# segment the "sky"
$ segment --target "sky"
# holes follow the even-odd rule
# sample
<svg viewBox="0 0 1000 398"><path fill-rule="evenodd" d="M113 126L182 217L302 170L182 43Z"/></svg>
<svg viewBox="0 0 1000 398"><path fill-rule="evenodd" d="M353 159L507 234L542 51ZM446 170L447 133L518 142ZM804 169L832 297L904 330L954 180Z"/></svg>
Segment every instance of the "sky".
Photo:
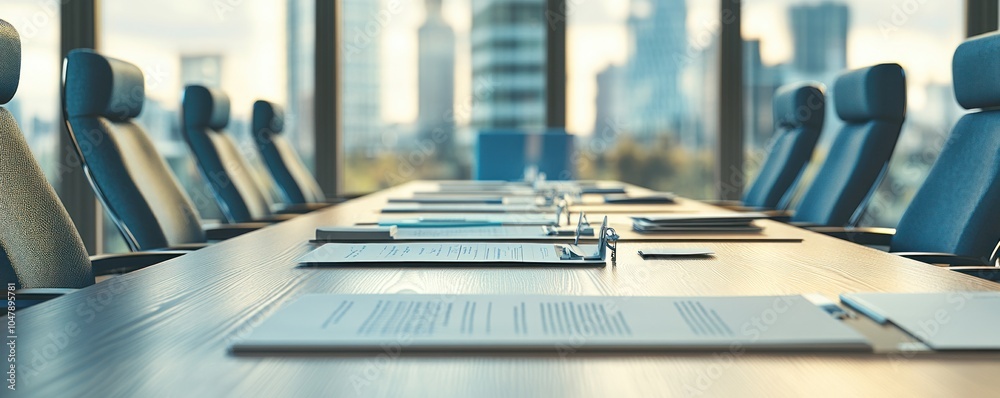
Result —
<svg viewBox="0 0 1000 398"><path fill-rule="evenodd" d="M179 59L182 54L226 54L223 87L233 99L233 112L237 116L248 114L254 98L267 98L281 103L286 98L285 31L285 1L265 0L244 0L235 2L194 0L164 1L142 0L101 0L101 51L135 63L147 72L147 94L168 104L180 102ZM905 66L911 86L950 81L950 55L962 38L962 8L954 2L917 0L846 0L853 8L848 52L849 68L893 60ZM596 73L612 63L623 64L627 58L625 19L629 13L627 0L572 0L568 33L568 130L586 135L593 126ZM58 26L51 0L2 0L0 15L21 31L25 49L20 97L24 112L54 114L50 102L58 95L58 79L61 63L58 57ZM383 120L389 124L409 124L415 122L417 109L416 30L424 19L423 0L401 0L401 9L384 30L381 44ZM792 51L786 9L791 4L820 2L816 0L748 0L744 1L743 37L761 39L764 62L771 65L788 61ZM444 0L445 18L457 32L456 101L468 101L471 76L468 36L471 20L469 0ZM688 32L702 32L716 17L718 0L688 0ZM911 90L911 108L920 109L920 90Z"/></svg>

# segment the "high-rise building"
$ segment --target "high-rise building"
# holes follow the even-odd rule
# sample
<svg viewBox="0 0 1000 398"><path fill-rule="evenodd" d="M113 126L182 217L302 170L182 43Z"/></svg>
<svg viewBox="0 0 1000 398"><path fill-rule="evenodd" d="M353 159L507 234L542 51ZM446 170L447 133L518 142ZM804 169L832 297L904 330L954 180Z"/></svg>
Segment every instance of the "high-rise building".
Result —
<svg viewBox="0 0 1000 398"><path fill-rule="evenodd" d="M665 134L679 134L683 120L689 113L680 86L681 73L684 68L694 61L689 58L686 25L687 10L685 0L632 0L627 25L630 37L629 50L630 58L625 71L626 86L628 91L628 110L629 130L641 141Z"/></svg>
<svg viewBox="0 0 1000 398"><path fill-rule="evenodd" d="M313 102L315 90L314 68L315 62L315 0L288 0L288 44L287 48L288 54L288 90L284 133L295 146L306 165L311 167L314 163L314 107Z"/></svg>
<svg viewBox="0 0 1000 398"><path fill-rule="evenodd" d="M622 66L611 64L596 75L597 89L595 104L595 116L593 132L594 135L606 136L617 131L608 131L608 129L618 129L618 123L624 112L623 108L625 96L622 89Z"/></svg>
<svg viewBox="0 0 1000 398"><path fill-rule="evenodd" d="M766 148L772 138L774 130L773 107L774 92L783 84L782 80L781 67L771 67L763 64L761 54L761 41L756 40L745 40L743 52L744 59L743 68L744 80L744 125L746 142L745 146L756 150Z"/></svg>
<svg viewBox="0 0 1000 398"><path fill-rule="evenodd" d="M847 65L847 39L850 11L846 4L831 2L825 2L818 4L793 5L789 9L792 32L791 36L794 41L794 56L792 65L794 69L807 74L843 70Z"/></svg>
<svg viewBox="0 0 1000 398"><path fill-rule="evenodd" d="M436 152L439 156L453 154L452 148L454 144L454 105L455 33L442 17L442 0L426 0L426 20L418 31L418 52L419 56L418 67L418 134L422 140L429 140L435 144Z"/></svg>
<svg viewBox="0 0 1000 398"><path fill-rule="evenodd" d="M384 27L378 24L379 12L389 12L381 9L382 2L370 0L342 0L342 53L345 59L341 64L342 83L341 120L345 149L349 151L362 151L370 153L377 151L382 142L381 91L380 79L381 64L380 60L381 32Z"/></svg>
<svg viewBox="0 0 1000 398"><path fill-rule="evenodd" d="M223 56L220 54L211 54L207 55L181 55L181 77L183 85L201 85L212 88L221 88L222 82Z"/></svg>
<svg viewBox="0 0 1000 398"><path fill-rule="evenodd" d="M473 0L471 37L473 78L472 83L474 102L472 110L472 128L509 128L542 129L545 123L545 95L546 25L544 0Z"/></svg>

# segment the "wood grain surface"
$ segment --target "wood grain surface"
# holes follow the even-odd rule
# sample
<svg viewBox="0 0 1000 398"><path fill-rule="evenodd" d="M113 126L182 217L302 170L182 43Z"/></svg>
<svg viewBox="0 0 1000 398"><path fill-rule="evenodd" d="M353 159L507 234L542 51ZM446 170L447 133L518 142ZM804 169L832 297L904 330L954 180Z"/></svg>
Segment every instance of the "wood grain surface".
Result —
<svg viewBox="0 0 1000 398"><path fill-rule="evenodd" d="M434 397L727 396L995 396L1000 389L1000 355L985 353L939 354L753 354L749 353L601 354L568 353L516 354L406 354L295 356L235 356L227 350L231 341L244 335L284 304L305 293L542 294L581 295L757 295L821 293L834 300L843 291L923 292L1000 289L1000 285L765 220L766 226L802 237L801 243L737 242L620 242L617 264L601 268L300 268L294 260L307 251L316 226L350 225L380 207L389 197L429 188L428 183L412 183L278 224L131 274L120 276L18 313L18 396L152 397L421 396ZM718 253L710 259L643 261L635 251L645 247L709 247ZM682 204L700 211L719 211L703 204Z"/></svg>

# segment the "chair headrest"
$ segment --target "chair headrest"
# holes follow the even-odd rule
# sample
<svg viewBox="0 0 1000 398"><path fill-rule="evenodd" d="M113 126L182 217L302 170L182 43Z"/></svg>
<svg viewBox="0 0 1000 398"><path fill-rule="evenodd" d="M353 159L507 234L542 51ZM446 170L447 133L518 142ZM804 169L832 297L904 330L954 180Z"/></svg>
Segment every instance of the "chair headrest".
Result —
<svg viewBox="0 0 1000 398"><path fill-rule="evenodd" d="M954 53L952 66L954 91L959 104L966 109L973 109L990 108L1000 106L1000 62L995 62L1000 55L1000 36L995 32L974 37L967 40L958 47Z"/></svg>
<svg viewBox="0 0 1000 398"><path fill-rule="evenodd" d="M116 121L124 121L137 117L141 112L145 98L143 73L138 67L130 63L101 55L89 49L76 49L67 54L65 84L67 113L71 116L100 116Z"/></svg>
<svg viewBox="0 0 1000 398"><path fill-rule="evenodd" d="M259 135L261 134L270 136L271 135L282 134L284 126L284 112L281 106L265 100L257 100L253 106L252 124L254 134Z"/></svg>
<svg viewBox="0 0 1000 398"><path fill-rule="evenodd" d="M214 130L222 130L228 125L230 117L230 99L223 91L198 85L186 86L183 99L184 124L189 127L202 128L208 128Z"/></svg>
<svg viewBox="0 0 1000 398"><path fill-rule="evenodd" d="M819 128L823 125L825 114L825 103L824 86L819 83L799 83L780 87L775 93L773 101L773 107L775 127L794 128L804 127Z"/></svg>
<svg viewBox="0 0 1000 398"><path fill-rule="evenodd" d="M875 120L894 122L902 122L905 116L906 108L906 89L905 74L903 68L897 64L881 64L846 72L837 78L833 92L837 114L843 120L847 122L865 122Z"/></svg>
<svg viewBox="0 0 1000 398"><path fill-rule="evenodd" d="M21 45L18 33L13 26L5 21L0 20L0 104L5 104L11 100L17 90L19 84L21 63Z"/></svg>

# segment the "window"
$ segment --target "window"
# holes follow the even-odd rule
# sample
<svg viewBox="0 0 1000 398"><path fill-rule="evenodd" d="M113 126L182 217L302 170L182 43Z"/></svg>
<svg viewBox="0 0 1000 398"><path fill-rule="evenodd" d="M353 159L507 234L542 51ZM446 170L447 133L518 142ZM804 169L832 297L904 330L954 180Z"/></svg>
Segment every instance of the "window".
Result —
<svg viewBox="0 0 1000 398"><path fill-rule="evenodd" d="M578 135L580 147L578 170L580 178L614 179L697 198L711 198L716 195L713 182L718 122L718 34L721 27L718 1L674 0L640 0L624 1L602 0L586 2L569 2L567 39L568 109L568 130Z"/></svg>
<svg viewBox="0 0 1000 398"><path fill-rule="evenodd" d="M184 186L205 219L223 219L208 183L203 181L181 132L179 111L183 89L188 84L199 84L222 89L230 96L232 118L227 130L236 137L245 156L261 178L270 178L251 139L250 128L253 101L263 99L286 105L286 132L306 162L313 163L312 122L314 19L314 2L306 0L242 2L185 0L166 2L147 0L103 0L101 4L99 52L136 64L145 74L147 99L139 119ZM106 238L118 239L116 228L105 228Z"/></svg>
<svg viewBox="0 0 1000 398"><path fill-rule="evenodd" d="M0 7L0 17L14 26L20 36L22 48L22 64L19 88L13 100L3 107L12 113L50 184L58 189L61 172L68 169L67 163L60 161L58 149L62 122L60 111L60 57L59 18L60 12L58 2L49 2L29 0L5 0Z"/></svg>
<svg viewBox="0 0 1000 398"><path fill-rule="evenodd" d="M545 39L544 0L437 0L403 1L343 0L342 126L346 164L344 189L349 192L366 192L417 179L467 179L471 177L472 154L476 131L493 128L543 129L545 118Z"/></svg>
<svg viewBox="0 0 1000 398"><path fill-rule="evenodd" d="M921 184L948 137L951 127L963 113L955 101L951 85L951 56L963 39L963 6L953 2L894 1L876 2L857 0L815 2L790 0L751 0L744 3L743 33L745 40L746 129L747 171L752 176L763 162L766 146L772 132L770 93L780 85L809 80L824 82L829 90L839 72L884 62L898 62L905 69L908 87L907 117L885 179L879 187L861 220L862 225L895 226L916 190ZM826 122L818 149L800 187L807 186L840 125L832 107L832 101L828 101Z"/></svg>

